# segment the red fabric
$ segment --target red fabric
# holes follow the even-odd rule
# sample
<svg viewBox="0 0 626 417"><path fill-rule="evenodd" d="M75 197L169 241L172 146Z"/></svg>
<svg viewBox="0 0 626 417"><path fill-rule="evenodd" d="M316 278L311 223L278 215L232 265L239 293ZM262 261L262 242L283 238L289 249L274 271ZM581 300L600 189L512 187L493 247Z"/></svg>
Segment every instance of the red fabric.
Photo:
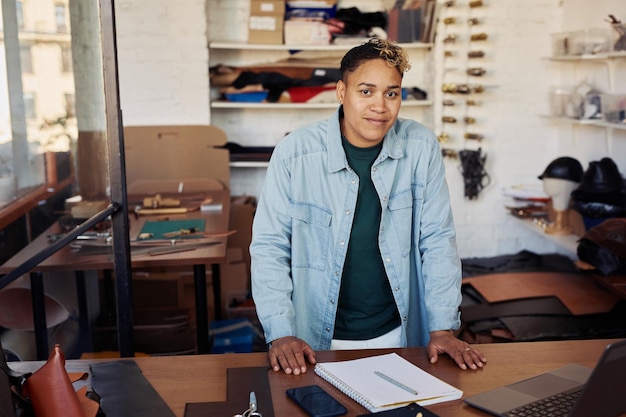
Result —
<svg viewBox="0 0 626 417"><path fill-rule="evenodd" d="M298 103L307 102L318 94L327 91L334 90L337 88L334 86L300 86L290 88L286 91L290 94L291 102Z"/></svg>

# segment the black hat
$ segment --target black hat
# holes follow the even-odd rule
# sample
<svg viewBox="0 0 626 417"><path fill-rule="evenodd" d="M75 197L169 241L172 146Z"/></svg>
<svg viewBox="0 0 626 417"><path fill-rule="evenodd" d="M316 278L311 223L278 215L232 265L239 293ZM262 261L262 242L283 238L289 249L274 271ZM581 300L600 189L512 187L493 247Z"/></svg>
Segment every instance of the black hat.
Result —
<svg viewBox="0 0 626 417"><path fill-rule="evenodd" d="M545 178L552 178L563 179L579 183L583 176L583 167L577 159L570 157L559 157L551 162L544 171L538 178L543 180Z"/></svg>
<svg viewBox="0 0 626 417"><path fill-rule="evenodd" d="M626 211L626 182L622 177L616 165L612 159L606 157L598 161L592 161L583 176L581 183L576 189L572 191L572 196L576 201L583 202L592 202L606 204L619 207Z"/></svg>
<svg viewBox="0 0 626 417"><path fill-rule="evenodd" d="M615 162L610 157L606 157L598 161L591 161L588 168L584 174L581 183L577 188L577 190L587 193L606 193L619 192L623 186L623 179Z"/></svg>

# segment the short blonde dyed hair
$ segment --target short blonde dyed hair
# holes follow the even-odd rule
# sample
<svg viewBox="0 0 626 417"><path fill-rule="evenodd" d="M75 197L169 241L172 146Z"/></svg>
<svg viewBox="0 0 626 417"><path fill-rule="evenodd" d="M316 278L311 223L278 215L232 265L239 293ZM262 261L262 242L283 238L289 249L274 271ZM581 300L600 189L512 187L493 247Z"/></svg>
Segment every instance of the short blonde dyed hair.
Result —
<svg viewBox="0 0 626 417"><path fill-rule="evenodd" d="M342 78L345 82L345 75L353 72L364 62L374 59L382 59L391 66L397 69L401 76L411 68L406 51L401 47L386 39L372 38L370 40L349 50L344 56L341 61L340 69Z"/></svg>

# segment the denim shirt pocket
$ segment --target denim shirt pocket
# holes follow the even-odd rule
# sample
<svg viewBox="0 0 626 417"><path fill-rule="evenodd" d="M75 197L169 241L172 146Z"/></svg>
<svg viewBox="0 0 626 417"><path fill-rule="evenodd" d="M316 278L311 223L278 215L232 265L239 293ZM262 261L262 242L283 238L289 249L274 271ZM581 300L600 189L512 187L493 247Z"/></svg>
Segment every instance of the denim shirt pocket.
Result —
<svg viewBox="0 0 626 417"><path fill-rule="evenodd" d="M328 263L328 256L331 245L331 229L332 213L327 209L308 203L299 202L295 203L291 202L289 210L289 214L292 219L292 268L304 268L320 270L325 270Z"/></svg>
<svg viewBox="0 0 626 417"><path fill-rule="evenodd" d="M400 252L404 258L409 255L411 248L411 241L413 230L413 224L419 222L419 219L412 218L415 210L421 203L421 201L413 201L416 199L421 200L421 193L414 193L409 189L390 196L388 206L391 222L395 231Z"/></svg>

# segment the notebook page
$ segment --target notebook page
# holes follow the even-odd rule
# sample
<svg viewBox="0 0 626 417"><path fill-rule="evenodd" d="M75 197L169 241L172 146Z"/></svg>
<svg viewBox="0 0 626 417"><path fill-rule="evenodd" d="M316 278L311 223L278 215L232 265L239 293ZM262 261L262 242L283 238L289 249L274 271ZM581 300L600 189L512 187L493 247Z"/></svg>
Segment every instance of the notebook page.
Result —
<svg viewBox="0 0 626 417"><path fill-rule="evenodd" d="M460 398L463 392L448 384L418 367L395 353L391 353L359 359L335 362L317 363L315 372L368 409L375 409L396 408L411 402L416 402L421 405L425 405ZM417 395L409 392L405 389L375 374L376 371L382 372L388 377L413 390L417 391Z"/></svg>

